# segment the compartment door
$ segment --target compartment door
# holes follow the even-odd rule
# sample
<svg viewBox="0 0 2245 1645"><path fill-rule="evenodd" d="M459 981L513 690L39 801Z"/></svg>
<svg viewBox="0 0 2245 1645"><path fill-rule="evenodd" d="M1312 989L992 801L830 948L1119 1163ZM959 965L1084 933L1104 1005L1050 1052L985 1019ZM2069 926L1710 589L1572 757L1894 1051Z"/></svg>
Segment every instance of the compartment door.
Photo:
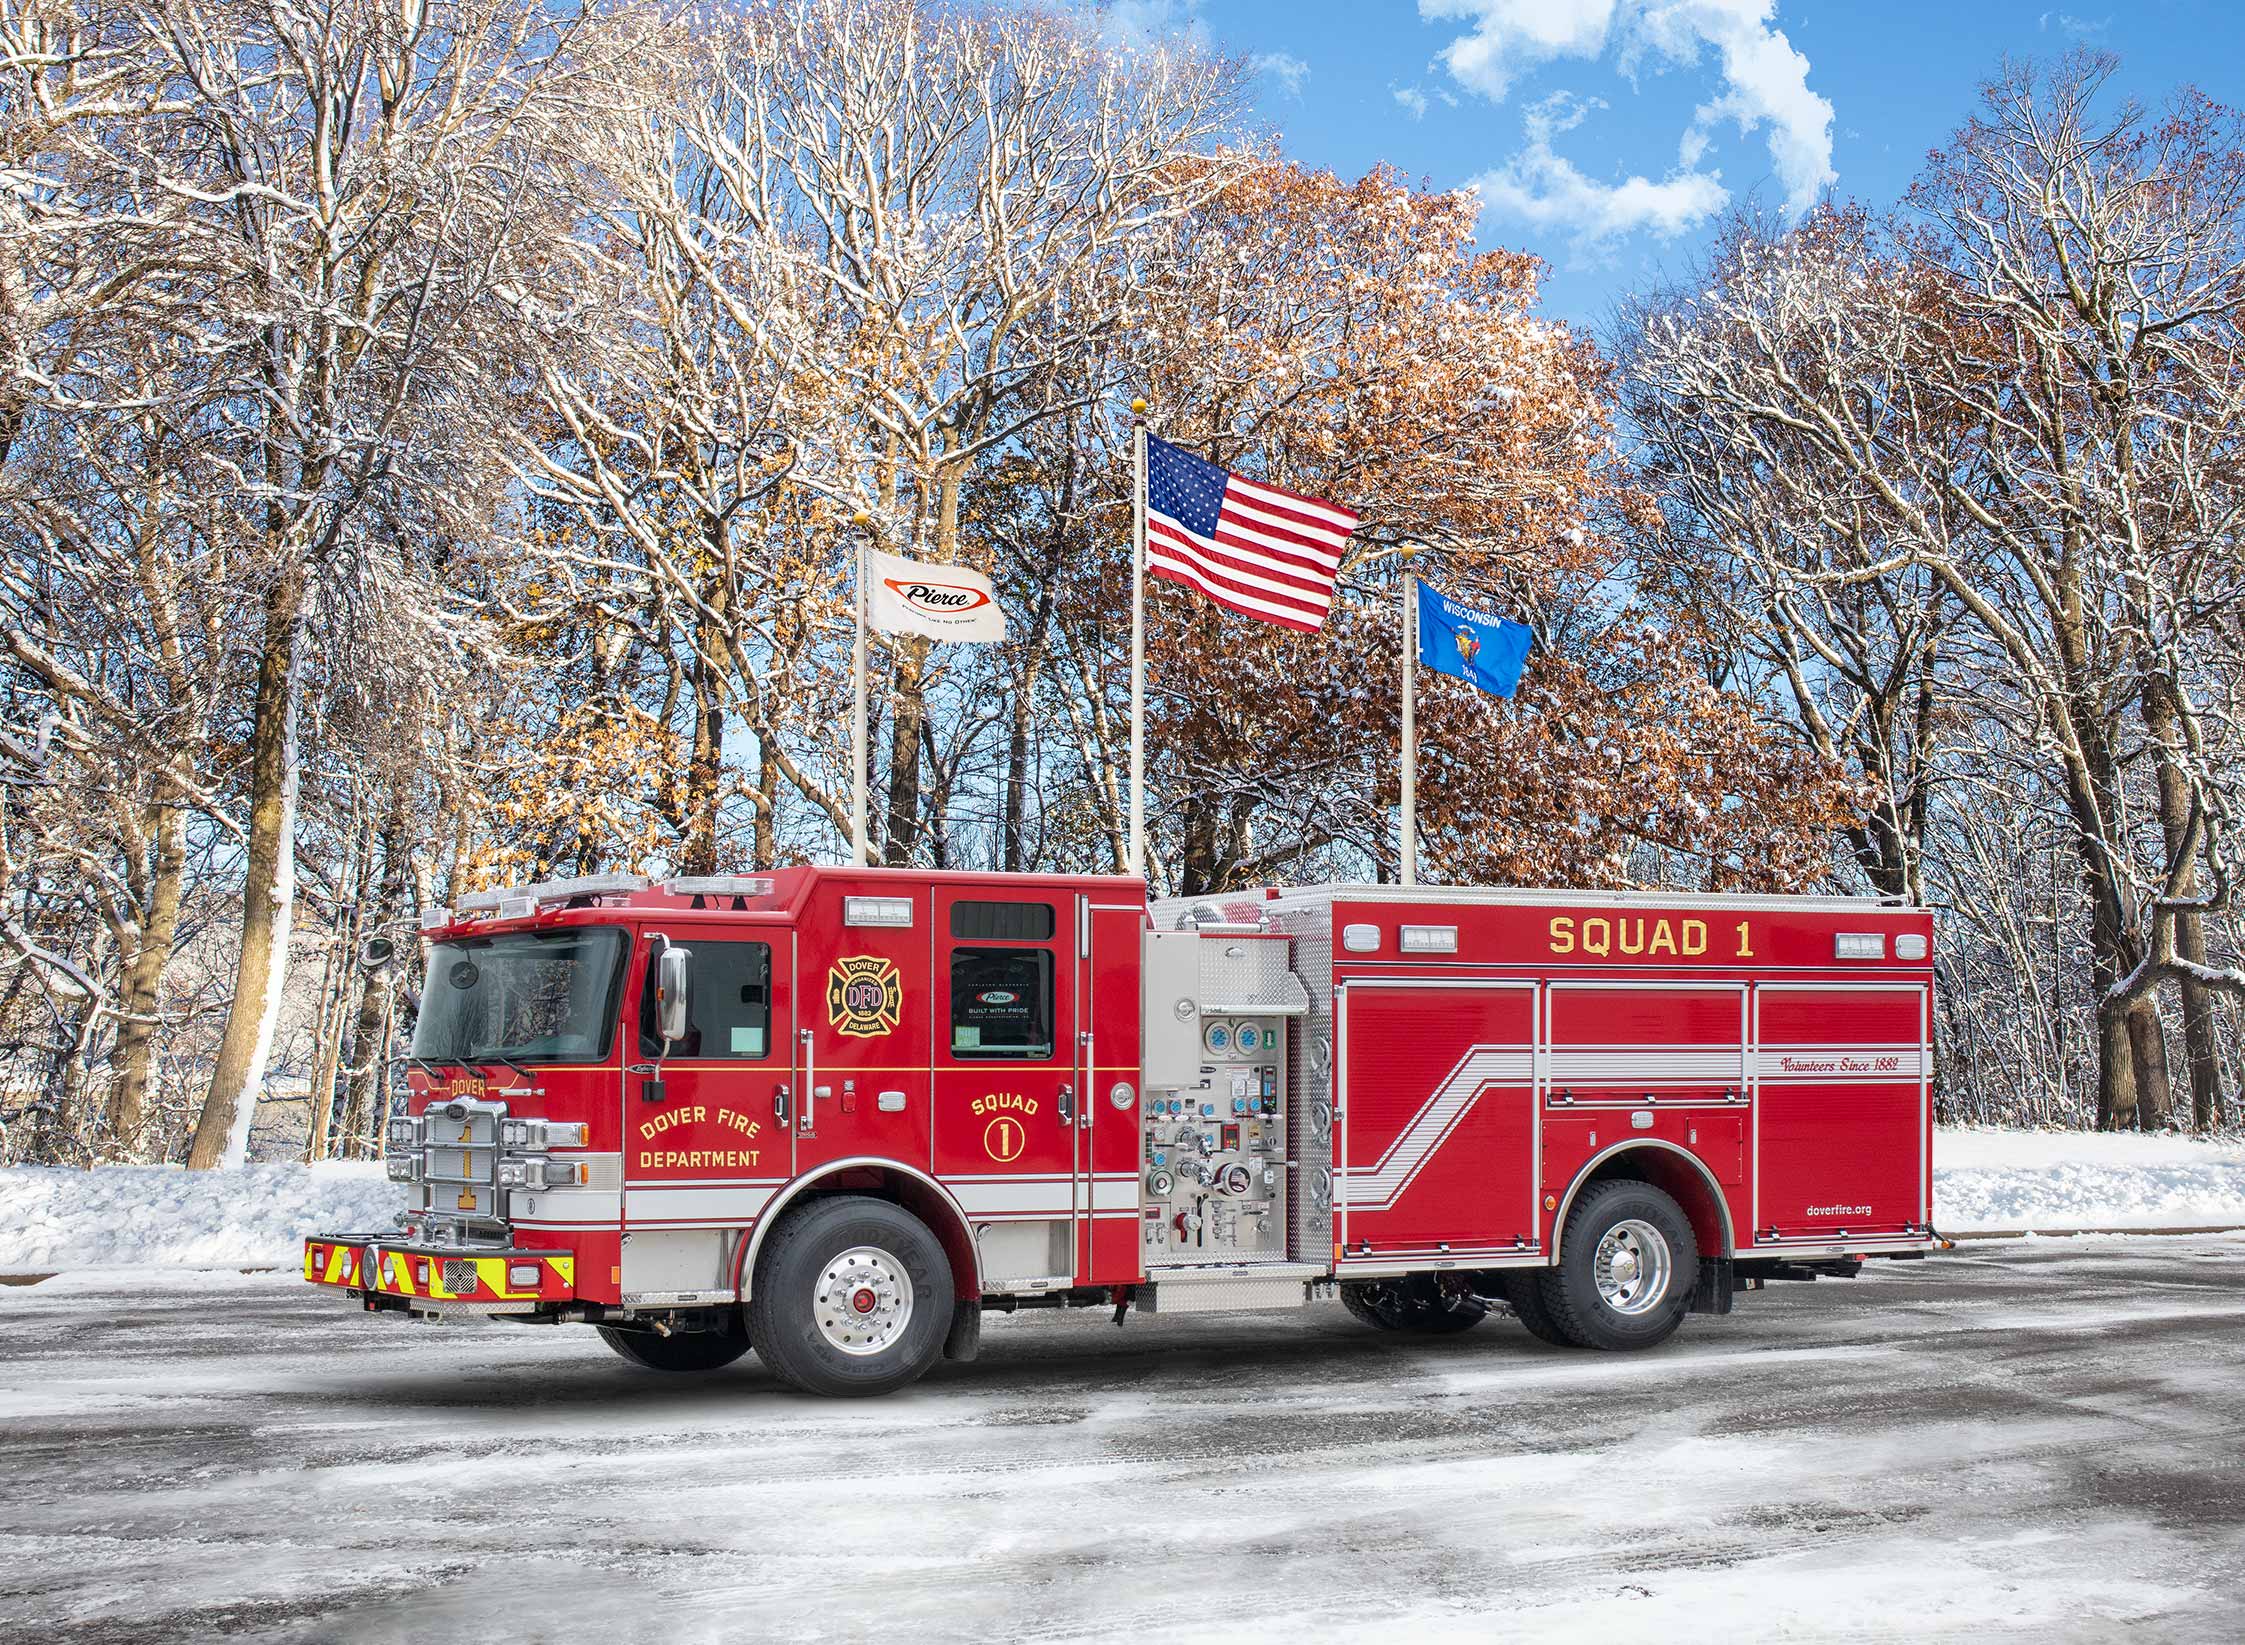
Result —
<svg viewBox="0 0 2245 1645"><path fill-rule="evenodd" d="M1336 1134L1337 1239L1343 1246L1342 1266L1389 1263L1400 1259L1516 1255L1539 1250L1537 1203L1539 1133L1535 1113L1536 989L1533 983L1368 979L1342 984L1337 1055L1341 1078Z"/></svg>
<svg viewBox="0 0 2245 1645"><path fill-rule="evenodd" d="M1910 985L1764 984L1755 989L1754 1232L1783 1239L1893 1237L1930 1220L1928 990Z"/></svg>

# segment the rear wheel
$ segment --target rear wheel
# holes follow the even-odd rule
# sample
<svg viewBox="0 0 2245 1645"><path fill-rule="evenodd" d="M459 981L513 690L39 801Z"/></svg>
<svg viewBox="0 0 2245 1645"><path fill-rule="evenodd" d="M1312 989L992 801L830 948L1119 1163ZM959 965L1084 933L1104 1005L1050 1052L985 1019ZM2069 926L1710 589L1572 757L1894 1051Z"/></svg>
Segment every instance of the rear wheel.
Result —
<svg viewBox="0 0 2245 1645"><path fill-rule="evenodd" d="M920 1220L890 1202L858 1196L839 1196L819 1200L787 1216L758 1259L749 1312L750 1332L765 1363L784 1380L808 1392L832 1396L861 1396L890 1392L919 1378L940 1355L954 1315L951 1269L939 1242Z"/></svg>
<svg viewBox="0 0 2245 1645"><path fill-rule="evenodd" d="M697 1372L717 1369L735 1362L749 1351L751 1344L736 1315L728 1329L721 1331L683 1332L665 1336L646 1330L626 1330L603 1326L597 1328L600 1337L616 1354L645 1369L667 1372Z"/></svg>
<svg viewBox="0 0 2245 1645"><path fill-rule="evenodd" d="M1388 1281L1343 1282L1340 1289L1343 1306L1359 1321L1378 1329L1426 1334L1455 1334L1480 1323L1487 1315L1487 1307L1470 1297L1447 1297L1432 1283L1419 1278Z"/></svg>
<svg viewBox="0 0 2245 1645"><path fill-rule="evenodd" d="M1540 1287L1540 1280L1544 1270L1534 1269L1504 1270L1502 1285L1507 1300L1516 1316L1531 1335L1549 1345L1567 1347L1577 1346L1557 1325L1544 1303Z"/></svg>
<svg viewBox="0 0 2245 1645"><path fill-rule="evenodd" d="M1677 1329L1689 1307L1698 1269L1697 1244L1688 1220L1673 1198L1650 1184L1632 1180L1608 1180L1587 1188L1567 1218L1560 1266L1539 1274L1539 1292L1552 1324L1579 1346L1611 1351L1645 1348L1663 1341Z"/></svg>

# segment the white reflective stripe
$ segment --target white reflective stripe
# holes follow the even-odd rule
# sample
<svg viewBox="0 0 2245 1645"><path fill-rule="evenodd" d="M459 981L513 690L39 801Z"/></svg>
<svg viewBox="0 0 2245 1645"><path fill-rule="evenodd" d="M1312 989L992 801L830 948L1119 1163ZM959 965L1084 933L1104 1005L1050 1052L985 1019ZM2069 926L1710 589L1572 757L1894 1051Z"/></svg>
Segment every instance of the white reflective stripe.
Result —
<svg viewBox="0 0 2245 1645"><path fill-rule="evenodd" d="M660 1188L630 1186L625 1194L625 1214L631 1221L700 1220L738 1218L744 1221L756 1217L773 1198L775 1189L760 1187L701 1187L677 1185Z"/></svg>
<svg viewBox="0 0 2245 1645"><path fill-rule="evenodd" d="M1929 1060L1924 1048L1915 1044L1858 1045L1838 1046L1808 1045L1763 1045L1756 1054L1757 1077L1761 1083L1915 1082L1926 1074Z"/></svg>
<svg viewBox="0 0 2245 1645"><path fill-rule="evenodd" d="M963 1210L970 1216L1011 1213L1065 1217L1071 1214L1073 1196L1069 1182L1034 1181L961 1183L954 1179L951 1186Z"/></svg>
<svg viewBox="0 0 2245 1645"><path fill-rule="evenodd" d="M1743 1080L1744 1052L1742 1047L1635 1047L1556 1045L1549 1050L1550 1082L1554 1084L1584 1083L1673 1084L1739 1083Z"/></svg>
<svg viewBox="0 0 2245 1645"><path fill-rule="evenodd" d="M1095 1212L1124 1208L1135 1209L1139 1202L1139 1190L1137 1177L1101 1178L1093 1182L1092 1206Z"/></svg>
<svg viewBox="0 0 2245 1645"><path fill-rule="evenodd" d="M1474 1046L1461 1059L1370 1171L1360 1171L1352 1165L1340 1184L1343 1204L1364 1209L1390 1208L1490 1084L1526 1086L1532 1077L1532 1052L1526 1047Z"/></svg>
<svg viewBox="0 0 2245 1645"><path fill-rule="evenodd" d="M612 1224L618 1219L622 1204L622 1193L616 1189L553 1188L513 1192L513 1201L517 1206L526 1203L535 1207L535 1212L514 1215L512 1220L520 1224L604 1222Z"/></svg>

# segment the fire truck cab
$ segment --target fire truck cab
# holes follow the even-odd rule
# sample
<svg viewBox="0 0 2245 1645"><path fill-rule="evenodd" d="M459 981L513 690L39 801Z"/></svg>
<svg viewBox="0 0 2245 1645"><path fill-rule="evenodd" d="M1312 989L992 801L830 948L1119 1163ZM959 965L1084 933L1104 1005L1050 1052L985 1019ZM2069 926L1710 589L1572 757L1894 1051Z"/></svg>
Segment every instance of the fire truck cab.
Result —
<svg viewBox="0 0 2245 1645"><path fill-rule="evenodd" d="M1332 1295L1376 1329L1445 1334L1509 1312L1545 1341L1606 1350L1649 1346L1767 1280L1856 1273L1865 1257L1915 1257L1939 1245L1930 1223L1931 916L1861 900L1330 886L1151 904L1135 878L800 867L747 876L570 879L478 895L424 920L427 962L404 1108L387 1121L388 1169L410 1198L396 1228L308 1239L304 1274L379 1313L589 1323L622 1356L654 1370L709 1370L753 1349L787 1382L828 1395L886 1392L976 1348L985 1309L1091 1305L1165 1313L1285 1308Z"/></svg>

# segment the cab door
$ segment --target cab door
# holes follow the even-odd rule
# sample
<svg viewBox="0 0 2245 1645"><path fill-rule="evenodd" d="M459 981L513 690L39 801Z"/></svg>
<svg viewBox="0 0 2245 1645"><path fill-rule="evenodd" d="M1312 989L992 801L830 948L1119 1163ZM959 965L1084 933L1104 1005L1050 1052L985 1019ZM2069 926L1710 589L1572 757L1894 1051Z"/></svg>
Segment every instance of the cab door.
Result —
<svg viewBox="0 0 2245 1645"><path fill-rule="evenodd" d="M934 891L934 995L938 1015L933 1062L936 1174L955 1191L975 1230L985 1285L1072 1284L1079 1258L1079 1229L1090 1213L1083 1173L1085 1079L1079 1037L1074 896L1059 888L1029 893L1014 885L940 887Z"/></svg>
<svg viewBox="0 0 2245 1645"><path fill-rule="evenodd" d="M792 1171L790 1048L794 1018L794 933L781 926L734 928L723 935L677 923L666 932L657 919L636 948L624 1025L627 1071L622 1094L623 1226L636 1237L624 1249L647 1272L637 1291L694 1292L730 1285L719 1243L683 1237L694 1231L735 1229L752 1222ZM666 1048L655 1033L654 964L666 943L689 950L689 1032Z"/></svg>
<svg viewBox="0 0 2245 1645"><path fill-rule="evenodd" d="M803 925L795 1041L794 1167L799 1178L846 1160L887 1160L925 1171L931 1154L928 1079L931 1004L927 980L929 894L923 886L898 891L889 883L821 875Z"/></svg>

